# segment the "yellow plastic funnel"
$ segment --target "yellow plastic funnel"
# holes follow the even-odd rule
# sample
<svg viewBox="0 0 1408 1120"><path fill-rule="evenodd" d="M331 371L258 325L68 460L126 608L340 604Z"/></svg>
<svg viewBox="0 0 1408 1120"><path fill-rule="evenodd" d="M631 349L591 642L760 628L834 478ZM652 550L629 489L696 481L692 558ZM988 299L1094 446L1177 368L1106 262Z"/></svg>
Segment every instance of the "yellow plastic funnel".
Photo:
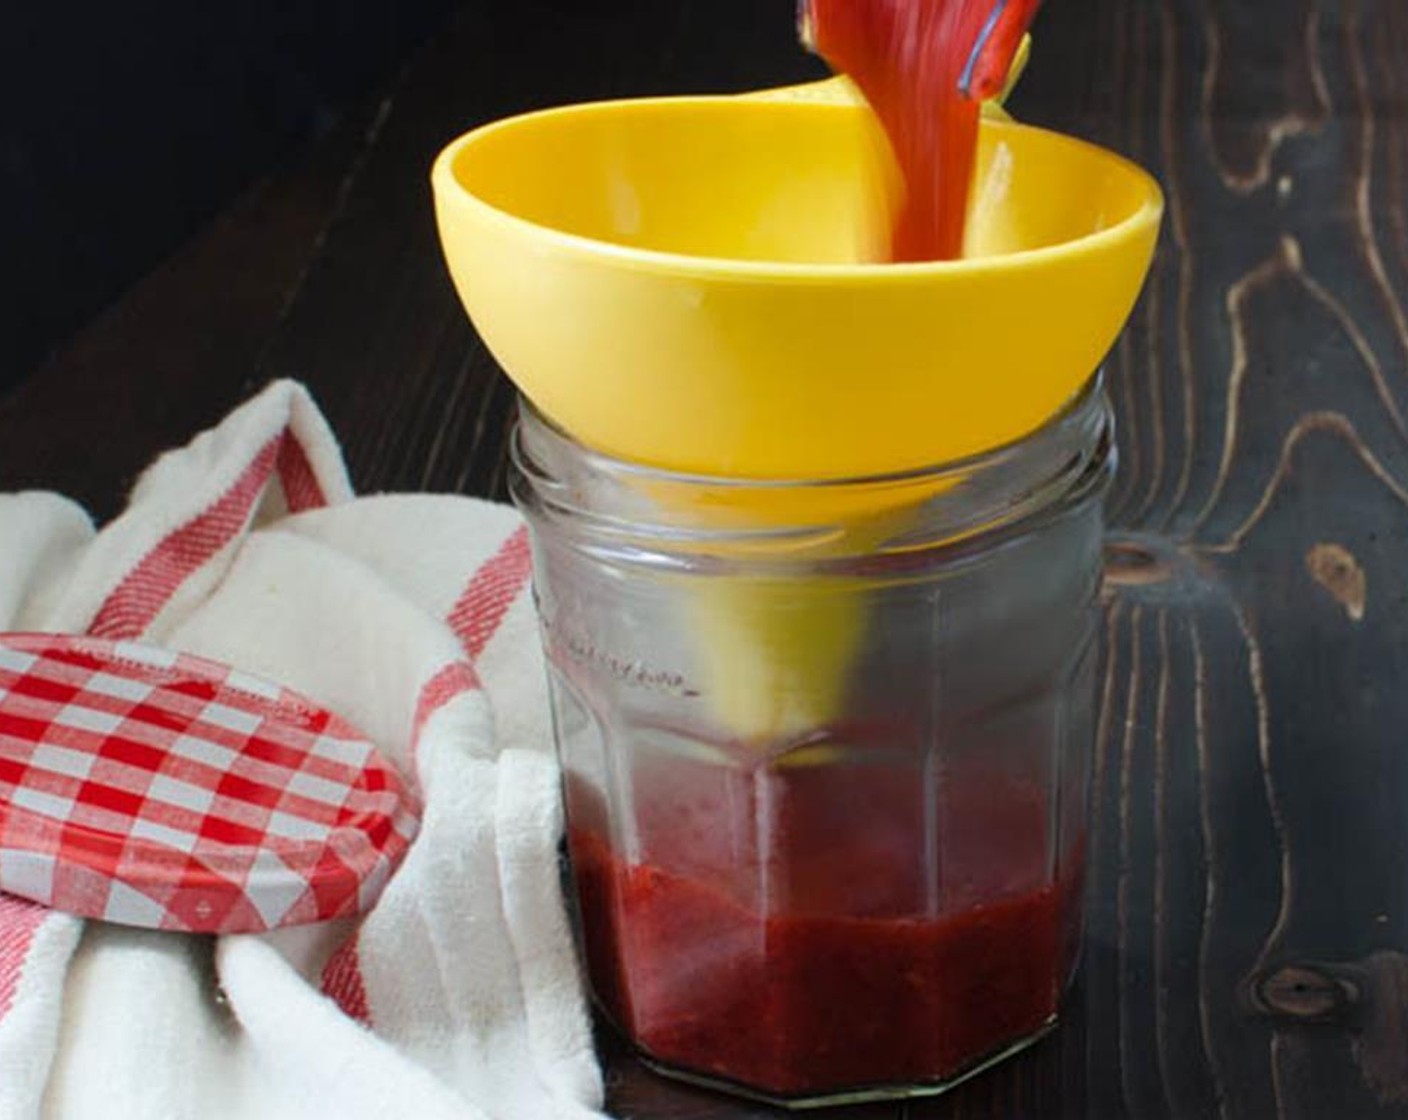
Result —
<svg viewBox="0 0 1408 1120"><path fill-rule="evenodd" d="M432 173L441 238L456 287L480 335L516 383L545 415L589 446L614 456L679 471L765 478L852 477L923 466L1001 446L1040 427L1092 375L1123 325L1146 275L1162 208L1159 188L1141 168L1090 144L1019 124L984 121L967 260L917 265L868 264L883 249L884 195L869 112L858 106L811 101L705 97L594 104L551 110L488 125L452 143L439 158Z"/></svg>
<svg viewBox="0 0 1408 1120"><path fill-rule="evenodd" d="M582 105L531 114L483 127L453 142L438 158L432 176L441 239L456 287L482 338L519 387L549 420L600 453L671 471L762 480L853 478L911 470L980 453L1022 438L1059 412L1096 370L1131 310L1149 265L1163 205L1153 178L1118 156L1074 139L1009 122L984 120L965 260L896 266L883 261L893 178L870 111L813 87L784 96L670 98ZM817 584L814 611L771 614L766 584L723 581L694 603L721 717L737 735L787 734L832 717L862 622L852 597ZM878 538L896 528L901 510L842 511L868 518ZM778 516L814 517L817 510L779 510Z"/></svg>

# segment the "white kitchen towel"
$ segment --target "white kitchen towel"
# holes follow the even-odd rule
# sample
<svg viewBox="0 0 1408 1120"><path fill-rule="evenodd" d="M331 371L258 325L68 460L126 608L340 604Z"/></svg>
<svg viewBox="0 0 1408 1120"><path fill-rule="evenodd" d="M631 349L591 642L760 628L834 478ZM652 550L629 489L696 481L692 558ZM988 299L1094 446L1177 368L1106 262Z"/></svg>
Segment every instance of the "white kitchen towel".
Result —
<svg viewBox="0 0 1408 1120"><path fill-rule="evenodd" d="M602 1088L560 890L557 853L561 822L544 676L528 591L530 560L525 528L512 509L466 498L429 496L354 497L333 435L302 386L280 381L188 445L159 459L137 483L127 512L99 532L73 503L48 493L0 496L0 629L77 632L144 641L213 658L281 682L341 714L370 737L407 778L423 802L422 825L409 853L370 913L359 920L213 939L88 923L0 894L0 1120L382 1120L579 1120L600 1115Z"/></svg>

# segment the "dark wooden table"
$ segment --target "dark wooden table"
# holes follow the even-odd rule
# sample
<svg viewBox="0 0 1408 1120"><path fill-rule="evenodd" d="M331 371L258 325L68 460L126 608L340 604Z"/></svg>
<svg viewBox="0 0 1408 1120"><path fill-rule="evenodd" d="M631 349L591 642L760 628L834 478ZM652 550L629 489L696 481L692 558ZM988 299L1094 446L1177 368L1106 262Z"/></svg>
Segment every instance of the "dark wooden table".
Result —
<svg viewBox="0 0 1408 1120"><path fill-rule="evenodd" d="M1039 23L1037 58L1015 104L1020 116L1112 145L1154 169L1170 192L1170 219L1146 296L1108 365L1121 423L1122 468L1109 505L1113 524L1085 968L1061 1029L1038 1049L940 1101L839 1112L850 1117L1408 1117L1408 297L1408 3L1391 0L1053 0ZM818 74L791 42L791 0L472 0L444 33L298 167L259 186L0 405L0 489L55 487L110 516L139 468L276 375L304 378L339 431L360 488L445 490L501 496L510 390L456 305L435 244L425 173L435 151L455 134L492 117L551 103L614 95L745 89ZM606 1039L612 1109L624 1117L741 1120L772 1114L654 1079Z"/></svg>

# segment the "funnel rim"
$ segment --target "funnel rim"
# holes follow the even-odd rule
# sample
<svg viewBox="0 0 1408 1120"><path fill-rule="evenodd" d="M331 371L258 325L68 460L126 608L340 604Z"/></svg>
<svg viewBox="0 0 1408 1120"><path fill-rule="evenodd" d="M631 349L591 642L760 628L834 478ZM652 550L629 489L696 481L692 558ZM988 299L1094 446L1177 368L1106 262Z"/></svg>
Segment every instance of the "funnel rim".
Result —
<svg viewBox="0 0 1408 1120"><path fill-rule="evenodd" d="M762 102L732 95L693 95L593 101L538 110L497 120L464 133L446 145L435 159L430 175L433 193L441 200L457 199L490 220L532 236L537 242L593 260L639 271L738 280L833 283L839 281L894 283L966 277L979 273L1025 269L1040 264L1071 258L1136 236L1161 222L1165 207L1164 191L1154 176L1137 163L1109 149L1060 132L1018 122L983 119L980 128L1012 133L1035 133L1059 143L1086 150L1095 157L1121 168L1145 189L1143 201L1135 211L1109 227L1056 244L979 257L913 262L789 262L700 255L628 246L543 225L496 206L464 187L453 168L463 151L491 136L543 119L620 111L623 106L647 111L685 106L766 105L769 112L858 112L857 106L807 102Z"/></svg>

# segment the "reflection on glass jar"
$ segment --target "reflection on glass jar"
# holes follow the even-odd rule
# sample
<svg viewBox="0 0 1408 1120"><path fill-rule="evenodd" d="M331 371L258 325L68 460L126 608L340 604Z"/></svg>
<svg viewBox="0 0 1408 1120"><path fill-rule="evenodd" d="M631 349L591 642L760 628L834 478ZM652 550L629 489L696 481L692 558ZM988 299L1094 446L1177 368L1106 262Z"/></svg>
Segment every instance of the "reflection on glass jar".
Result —
<svg viewBox="0 0 1408 1120"><path fill-rule="evenodd" d="M1098 379L1060 416L1021 443L969 461L886 478L796 483L687 478L643 469L589 453L524 406L515 442L514 496L532 526L537 596L550 672L582 943L596 1000L648 1059L664 1071L791 1104L938 1091L1039 1036L1053 1021L1078 950L1088 757L1093 739L1094 610L1100 575L1101 496L1113 469L1110 413Z"/></svg>

